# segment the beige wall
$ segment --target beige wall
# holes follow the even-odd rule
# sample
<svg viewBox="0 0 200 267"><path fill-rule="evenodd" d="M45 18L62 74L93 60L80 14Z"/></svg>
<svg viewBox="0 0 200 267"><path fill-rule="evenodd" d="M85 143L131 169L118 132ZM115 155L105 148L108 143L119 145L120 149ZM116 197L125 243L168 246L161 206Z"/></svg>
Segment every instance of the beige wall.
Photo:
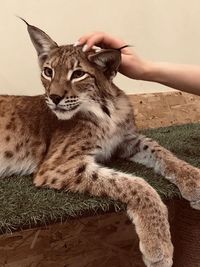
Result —
<svg viewBox="0 0 200 267"><path fill-rule="evenodd" d="M16 14L22 16L32 24L36 25L44 30L60 44L69 43L73 43L81 34L96 30L103 30L125 39L130 44L134 45L136 50L142 55L150 59L176 62L193 63L200 64L200 4L199 0L191 0L189 1L177 0L103 0L99 1L91 0L1 0L0 17L0 34L1 38L0 47L0 93L5 94L37 94L42 92L42 87L39 80L39 70L37 66L36 54L33 48L26 31L25 25L14 16ZM116 81L118 85L129 93L144 92L152 92L170 89L156 84L130 80L119 75Z"/></svg>

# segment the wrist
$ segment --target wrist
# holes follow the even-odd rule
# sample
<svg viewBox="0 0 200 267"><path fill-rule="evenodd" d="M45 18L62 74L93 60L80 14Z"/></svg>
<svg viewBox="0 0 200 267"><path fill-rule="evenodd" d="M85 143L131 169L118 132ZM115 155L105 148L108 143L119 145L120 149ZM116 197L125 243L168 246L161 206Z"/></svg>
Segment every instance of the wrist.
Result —
<svg viewBox="0 0 200 267"><path fill-rule="evenodd" d="M159 68L157 67L157 63L149 61L145 61L143 64L143 66L141 74L141 80L155 82L157 81L158 72Z"/></svg>

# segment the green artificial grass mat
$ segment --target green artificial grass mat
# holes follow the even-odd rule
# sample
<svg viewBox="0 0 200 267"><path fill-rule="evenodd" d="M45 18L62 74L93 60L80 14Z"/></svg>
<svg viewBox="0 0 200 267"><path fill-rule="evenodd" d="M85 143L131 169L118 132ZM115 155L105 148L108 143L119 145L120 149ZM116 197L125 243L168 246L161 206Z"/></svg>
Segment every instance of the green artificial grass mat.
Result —
<svg viewBox="0 0 200 267"><path fill-rule="evenodd" d="M70 218L74 218L88 215L93 215L113 210L118 211L126 209L124 204L107 198L92 197L87 195L75 194L69 192L59 191L44 188L40 189L34 187L32 183L32 176L5 178L0 180L0 233L7 233L22 229L31 228L37 226L43 226L51 223L64 221ZM162 145L170 150L180 158L190 163L195 166L200 166L200 124L190 124L186 125L176 126L154 129L142 131L142 133L156 140ZM180 193L176 187L160 176L155 174L152 170L138 164L126 161L117 160L108 164L108 166L125 172L135 174L145 179L156 189L163 199L171 199L176 197L180 197Z"/></svg>

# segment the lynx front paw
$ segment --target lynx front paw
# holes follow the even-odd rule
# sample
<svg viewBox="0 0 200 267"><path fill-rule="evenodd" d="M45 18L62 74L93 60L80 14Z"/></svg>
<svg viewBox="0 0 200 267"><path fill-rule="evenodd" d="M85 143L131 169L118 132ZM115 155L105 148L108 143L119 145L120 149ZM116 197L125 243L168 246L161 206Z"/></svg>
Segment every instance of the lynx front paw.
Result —
<svg viewBox="0 0 200 267"><path fill-rule="evenodd" d="M191 201L190 204L193 209L200 210L200 200L196 201Z"/></svg>
<svg viewBox="0 0 200 267"><path fill-rule="evenodd" d="M63 187L62 180L57 177L52 177L49 175L50 176L44 175L45 176L41 175L36 175L36 177L35 177L33 182L36 187L42 187L46 186L53 189L58 189L58 190L62 188Z"/></svg>
<svg viewBox="0 0 200 267"><path fill-rule="evenodd" d="M37 175L34 179L34 181L33 182L36 187L41 187L46 185L48 178L44 176Z"/></svg>
<svg viewBox="0 0 200 267"><path fill-rule="evenodd" d="M163 260L153 263L148 261L148 260L143 259L147 267L171 267L173 263L172 259L170 258L163 258Z"/></svg>
<svg viewBox="0 0 200 267"><path fill-rule="evenodd" d="M156 260L156 258L154 259L148 259L144 257L146 256L143 256L143 260L146 266L149 267L171 267L173 264L172 255L167 253L164 253L161 259L160 260Z"/></svg>
<svg viewBox="0 0 200 267"><path fill-rule="evenodd" d="M139 244L140 250L143 256L143 259L147 267L171 267L173 262L172 260L173 256L173 246L171 240L168 218L168 214L167 209L163 203L157 198L157 200L152 200L151 202L150 198L147 203L142 205L138 213L131 214L131 209L128 209L129 216L134 222L136 227L136 231L139 237ZM145 205L146 209L142 209Z"/></svg>
<svg viewBox="0 0 200 267"><path fill-rule="evenodd" d="M171 267L173 263L172 259L173 255L173 247L171 243L171 241L167 242L162 242L158 241L157 243L156 240L153 244L153 246L149 245L148 249L145 250L144 247L142 249L142 244L140 244L140 248L142 253L143 253L143 260L147 267Z"/></svg>
<svg viewBox="0 0 200 267"><path fill-rule="evenodd" d="M199 169L194 167L187 166L182 168L180 173L181 177L179 177L177 186L178 185L179 188L183 197L188 200L193 208L196 209L200 210L200 171Z"/></svg>

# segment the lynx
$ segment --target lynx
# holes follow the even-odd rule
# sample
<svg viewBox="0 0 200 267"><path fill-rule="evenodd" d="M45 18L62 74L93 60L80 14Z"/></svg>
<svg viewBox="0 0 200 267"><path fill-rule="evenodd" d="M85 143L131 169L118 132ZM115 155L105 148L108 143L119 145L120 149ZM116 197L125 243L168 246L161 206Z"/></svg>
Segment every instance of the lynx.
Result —
<svg viewBox="0 0 200 267"><path fill-rule="evenodd" d="M34 174L34 183L37 187L46 186L50 188L68 190L73 192L86 193L96 196L109 196L115 200L119 200L126 204L129 217L134 224L139 238L139 245L146 267L172 267L173 247L171 240L167 209L154 189L142 178L127 174L106 167L102 164L114 156L144 164L159 173L178 186L184 198L190 201L191 205L196 209L200 209L200 170L179 159L170 152L151 139L139 134L136 129L132 107L126 94L114 85L112 80L117 71L120 64L121 54L119 49L103 49L97 52L93 50L84 53L81 46L65 45L60 47L45 33L37 27L30 25L26 22L28 31L33 44L37 52L41 71L41 80L45 89L45 94L37 96L0 96L0 177L9 176L13 174Z"/></svg>

